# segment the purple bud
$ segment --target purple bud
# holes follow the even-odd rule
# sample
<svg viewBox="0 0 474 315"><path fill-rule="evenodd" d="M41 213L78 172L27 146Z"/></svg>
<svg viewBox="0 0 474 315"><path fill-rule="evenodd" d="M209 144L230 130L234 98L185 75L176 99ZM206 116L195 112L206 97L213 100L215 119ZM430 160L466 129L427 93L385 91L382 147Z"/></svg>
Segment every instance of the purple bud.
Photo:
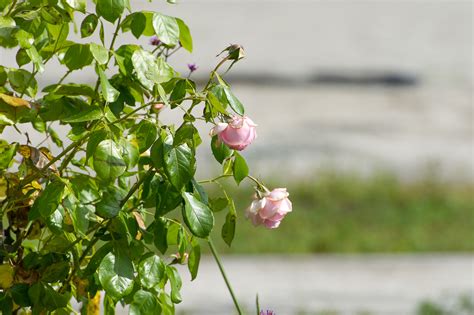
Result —
<svg viewBox="0 0 474 315"><path fill-rule="evenodd" d="M192 72L193 72L197 70L198 68L196 64L194 63L190 63L192 64L187 64L187 66L191 73Z"/></svg>
<svg viewBox="0 0 474 315"><path fill-rule="evenodd" d="M151 36L150 43L151 45L156 46L160 45L161 43L161 42L157 36L153 36L152 38Z"/></svg>
<svg viewBox="0 0 474 315"><path fill-rule="evenodd" d="M260 315L276 315L276 313L275 313L271 310L266 310L266 311L265 313L262 309L260 312Z"/></svg>

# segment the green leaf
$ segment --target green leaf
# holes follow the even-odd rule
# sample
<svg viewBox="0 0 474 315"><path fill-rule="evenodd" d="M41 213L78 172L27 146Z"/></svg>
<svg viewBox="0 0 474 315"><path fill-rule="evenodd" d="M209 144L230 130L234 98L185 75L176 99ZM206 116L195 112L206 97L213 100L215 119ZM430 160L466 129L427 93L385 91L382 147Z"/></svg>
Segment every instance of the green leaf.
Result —
<svg viewBox="0 0 474 315"><path fill-rule="evenodd" d="M104 192L100 201L96 205L96 214L104 218L110 218L114 217L118 215L121 209L121 201L125 196L124 192L120 189L117 186L112 189L108 189Z"/></svg>
<svg viewBox="0 0 474 315"><path fill-rule="evenodd" d="M91 64L93 59L90 49L88 44L74 44L68 48L66 52L62 61L68 68L70 71L80 69Z"/></svg>
<svg viewBox="0 0 474 315"><path fill-rule="evenodd" d="M220 113L226 115L227 115L227 112L224 105L226 105L226 103L222 104L219 100L219 99L216 95L209 91L207 95L207 98L212 107Z"/></svg>
<svg viewBox="0 0 474 315"><path fill-rule="evenodd" d="M45 268L41 275L41 279L42 281L51 283L53 282L62 281L66 279L69 273L70 267L69 262L65 261L61 261L49 265Z"/></svg>
<svg viewBox="0 0 474 315"><path fill-rule="evenodd" d="M34 42L34 38L33 35L21 29L19 29L14 35L18 42L21 48L27 49L31 47L32 46Z"/></svg>
<svg viewBox="0 0 474 315"><path fill-rule="evenodd" d="M234 150L234 155L235 159L233 165L233 175L235 180L238 185L241 181L247 177L249 173L249 169L245 160L240 154L235 151Z"/></svg>
<svg viewBox="0 0 474 315"><path fill-rule="evenodd" d="M238 114L242 116L244 115L244 108L242 104L234 95L230 89L231 88L225 87L224 88L224 92L231 108Z"/></svg>
<svg viewBox="0 0 474 315"><path fill-rule="evenodd" d="M46 218L50 216L57 208L62 199L63 191L64 193L65 186L64 182L57 180L47 185L43 192L39 196L35 201L29 213L29 220L31 221L36 219L40 217Z"/></svg>
<svg viewBox="0 0 474 315"><path fill-rule="evenodd" d="M208 236L212 230L214 223L214 217L212 212L208 206L200 201L193 195L187 192L183 192L182 195L184 199L185 203L183 207L183 216L186 223L189 228L193 234L201 238L204 238Z"/></svg>
<svg viewBox="0 0 474 315"><path fill-rule="evenodd" d="M31 97L35 97L37 90L37 82L30 72L22 69L11 69L8 73L8 77L11 87L17 92L21 94L25 92Z"/></svg>
<svg viewBox="0 0 474 315"><path fill-rule="evenodd" d="M211 209L213 212L217 212L221 211L227 207L229 203L228 199L226 198L219 198L211 199L210 197L209 201L209 205Z"/></svg>
<svg viewBox="0 0 474 315"><path fill-rule="evenodd" d="M99 107L95 106L91 106L76 114L61 120L62 121L68 123L75 123L79 122L92 121L100 119L103 115L101 110Z"/></svg>
<svg viewBox="0 0 474 315"><path fill-rule="evenodd" d="M179 40L179 35L180 31L179 26L177 20L173 17L168 16L158 13L154 13L153 18L153 26L156 34L160 41L169 46L174 46L178 44Z"/></svg>
<svg viewBox="0 0 474 315"><path fill-rule="evenodd" d="M48 310L55 310L64 307L66 307L68 303L71 298L71 293L67 292L63 294L59 293L52 287L50 285L44 284L43 290L42 303Z"/></svg>
<svg viewBox="0 0 474 315"><path fill-rule="evenodd" d="M188 268L190 272L191 276L191 280L194 280L196 277L198 272L201 256L201 251L199 243L196 239L193 239L192 243L192 247L188 258Z"/></svg>
<svg viewBox="0 0 474 315"><path fill-rule="evenodd" d="M99 21L97 16L93 14L90 14L82 21L81 26L81 30L80 28L82 38L88 37L92 35L97 27Z"/></svg>
<svg viewBox="0 0 474 315"><path fill-rule="evenodd" d="M26 50L26 52L30 59L33 63L36 68L36 70L40 73L44 72L44 67L43 60L41 56L38 52L35 46L32 46Z"/></svg>
<svg viewBox="0 0 474 315"><path fill-rule="evenodd" d="M16 25L15 20L12 18L8 16L0 16L0 28L14 28Z"/></svg>
<svg viewBox="0 0 474 315"><path fill-rule="evenodd" d="M91 86L83 84L79 84L70 83L66 84L57 85L59 84L50 85L44 88L43 91L49 93L60 96L86 96L92 98L95 96L94 90Z"/></svg>
<svg viewBox="0 0 474 315"><path fill-rule="evenodd" d="M157 298L154 294L143 290L138 290L133 297L133 301L130 306L129 315L142 315L157 314L161 314L162 310Z"/></svg>
<svg viewBox="0 0 474 315"><path fill-rule="evenodd" d="M164 143L164 156L165 170L168 177L170 181L176 189L180 190L183 186L189 182L194 175L195 171L195 159L194 154L190 147L185 143L175 147L169 144L169 141L173 139L169 136L167 139L168 143Z"/></svg>
<svg viewBox="0 0 474 315"><path fill-rule="evenodd" d="M164 181L157 186L156 193L156 209L155 216L161 216L175 209L182 201L181 193L168 181Z"/></svg>
<svg viewBox="0 0 474 315"><path fill-rule="evenodd" d="M184 21L178 18L176 18L179 28L179 40L183 48L189 51L190 52L192 52L193 48L193 42L191 34L189 28L185 23Z"/></svg>
<svg viewBox="0 0 474 315"><path fill-rule="evenodd" d="M119 98L120 92L113 87L108 80L107 77L101 67L97 65L96 69L99 75L102 94L105 100L110 103L115 101Z"/></svg>
<svg viewBox="0 0 474 315"><path fill-rule="evenodd" d="M146 258L141 261L138 267L138 270L140 278L140 282L143 287L148 288L152 288L158 284L163 278L165 273L165 266L159 256L155 255Z"/></svg>
<svg viewBox="0 0 474 315"><path fill-rule="evenodd" d="M68 5L73 9L80 12L85 13L86 7L86 1L84 0L65 0Z"/></svg>
<svg viewBox="0 0 474 315"><path fill-rule="evenodd" d="M129 294L133 289L134 278L133 265L129 257L122 255L116 255L111 252L104 257L98 269L98 277L101 284L106 293L111 296L115 301Z"/></svg>
<svg viewBox="0 0 474 315"><path fill-rule="evenodd" d="M157 218L154 223L153 226L154 243L156 248L164 255L168 248L167 236L168 234L168 226L167 222L163 219L161 218Z"/></svg>
<svg viewBox="0 0 474 315"><path fill-rule="evenodd" d="M111 140L107 139L99 143L94 153L93 158L93 166L98 178L105 182L111 182L124 173L126 169L126 164L121 156L120 151L117 145Z"/></svg>
<svg viewBox="0 0 474 315"><path fill-rule="evenodd" d="M100 45L94 43L90 43L92 44L89 44L90 50L94 58L97 62L98 64L103 65L107 63L109 59L109 50L104 47Z"/></svg>
<svg viewBox="0 0 474 315"><path fill-rule="evenodd" d="M144 13L138 12L134 14L131 22L130 27L132 33L137 39L142 35L145 30L147 26L147 18Z"/></svg>
<svg viewBox="0 0 474 315"><path fill-rule="evenodd" d="M101 16L109 22L114 23L122 14L127 4L128 0L96 0L96 11L97 15Z"/></svg>
<svg viewBox="0 0 474 315"><path fill-rule="evenodd" d="M14 302L18 305L24 307L31 306L32 303L28 295L29 284L19 283L8 289L12 297Z"/></svg>
<svg viewBox="0 0 474 315"><path fill-rule="evenodd" d="M14 156L15 156L18 144L16 143L15 143L11 145L6 141L2 139L0 139L0 171L7 169L9 167L10 163Z"/></svg>
<svg viewBox="0 0 474 315"><path fill-rule="evenodd" d="M62 45L66 40L68 36L69 32L69 25L70 24L66 23L59 25L48 24L46 26L49 34L50 40L50 41L54 43L52 48L51 48L53 53L57 52L61 47Z"/></svg>
<svg viewBox="0 0 474 315"><path fill-rule="evenodd" d="M139 124L131 129L130 132L134 137L139 148L140 153L144 152L149 148L150 148L155 141L157 137L157 132L158 134L157 128L155 124L147 120L142 120Z"/></svg>
<svg viewBox="0 0 474 315"><path fill-rule="evenodd" d="M178 272L176 268L171 266L167 266L166 269L166 273L170 281L171 287L171 300L175 303L180 303L182 299L181 298L180 291L182 284L182 282Z"/></svg>
<svg viewBox="0 0 474 315"><path fill-rule="evenodd" d="M122 156L128 167L128 169L132 169L138 163L139 157L139 150L138 146L135 142L131 142L126 139L122 138L119 142L121 149Z"/></svg>
<svg viewBox="0 0 474 315"><path fill-rule="evenodd" d="M222 164L226 158L228 158L232 155L234 151L224 144L223 142L219 141L218 137L214 136L211 141L211 149L214 156L217 161Z"/></svg>
<svg viewBox="0 0 474 315"><path fill-rule="evenodd" d="M235 233L236 223L236 213L235 206L233 200L229 200L229 211L227 215L226 214L226 219L224 225L222 226L221 235L223 239L228 246L231 246Z"/></svg>
<svg viewBox="0 0 474 315"><path fill-rule="evenodd" d="M150 53L146 51L140 49L135 51L132 56L132 63L135 70L138 79L147 89L152 90L155 84L168 81L172 76L172 71L169 75L169 69L173 70L160 58L156 59L156 57ZM159 63L158 65L157 60Z"/></svg>
<svg viewBox="0 0 474 315"><path fill-rule="evenodd" d="M99 267L102 261L106 255L112 251L113 245L111 242L107 242L109 243L106 243L97 250L90 260L87 266L84 270L84 275L87 276L94 274Z"/></svg>

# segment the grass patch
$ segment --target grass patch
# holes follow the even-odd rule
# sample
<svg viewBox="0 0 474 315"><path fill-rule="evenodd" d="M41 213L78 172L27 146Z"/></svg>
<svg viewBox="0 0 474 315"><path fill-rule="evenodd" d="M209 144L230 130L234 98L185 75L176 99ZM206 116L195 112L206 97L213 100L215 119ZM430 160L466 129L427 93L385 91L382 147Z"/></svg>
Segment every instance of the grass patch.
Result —
<svg viewBox="0 0 474 315"><path fill-rule="evenodd" d="M229 189L234 196L238 212L237 232L232 247L228 248L220 238L220 227L225 216L225 211L216 214L218 229L213 237L222 253L349 253L394 252L446 252L451 251L474 252L474 186L470 184L455 185L445 183L433 177L428 177L417 182L407 183L401 182L392 176L381 174L368 178L329 172L318 176L318 179L287 183L293 205L293 212L286 217L278 229L268 230L262 227L255 228L244 218L244 209L251 203L252 187L244 186L238 189ZM268 183L268 187L276 187L272 183ZM212 195L220 194L217 190Z"/></svg>

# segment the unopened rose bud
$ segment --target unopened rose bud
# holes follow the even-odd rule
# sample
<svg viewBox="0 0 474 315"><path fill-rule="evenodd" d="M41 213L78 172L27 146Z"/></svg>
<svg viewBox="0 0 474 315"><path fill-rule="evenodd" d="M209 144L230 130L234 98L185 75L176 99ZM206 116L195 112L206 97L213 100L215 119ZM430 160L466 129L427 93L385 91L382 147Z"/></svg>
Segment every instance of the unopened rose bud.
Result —
<svg viewBox="0 0 474 315"><path fill-rule="evenodd" d="M237 61L245 57L245 55L244 48L241 46L237 44L232 44L223 50L219 55L223 53L225 51L229 52L228 53L227 59Z"/></svg>
<svg viewBox="0 0 474 315"><path fill-rule="evenodd" d="M226 123L220 123L215 126L211 131L211 136L217 135L219 140L231 148L240 151L244 149L257 137L256 130L256 124L249 118L245 116L236 116Z"/></svg>
<svg viewBox="0 0 474 315"><path fill-rule="evenodd" d="M269 192L263 193L263 196L254 200L246 211L246 217L251 219L252 223L257 226L262 224L268 228L272 229L278 227L286 214L292 211L292 204L288 197L289 195L286 188L277 188Z"/></svg>

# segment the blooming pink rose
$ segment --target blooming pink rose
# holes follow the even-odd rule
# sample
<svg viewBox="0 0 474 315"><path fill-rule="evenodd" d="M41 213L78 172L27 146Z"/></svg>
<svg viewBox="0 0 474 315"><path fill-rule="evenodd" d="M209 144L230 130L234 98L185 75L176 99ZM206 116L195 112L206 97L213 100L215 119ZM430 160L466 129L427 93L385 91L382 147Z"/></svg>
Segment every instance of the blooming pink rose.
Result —
<svg viewBox="0 0 474 315"><path fill-rule="evenodd" d="M289 195L286 188L277 188L269 192L265 193L261 199L255 199L246 211L247 218L250 218L255 226L262 224L269 228L277 228L280 224L281 220L285 217L286 214L292 211L292 204L288 197Z"/></svg>
<svg viewBox="0 0 474 315"><path fill-rule="evenodd" d="M249 118L245 116L235 116L227 123L220 123L215 126L211 131L211 136L217 135L219 140L225 143L229 147L233 149L241 151L249 145L257 136L256 131L256 124Z"/></svg>

